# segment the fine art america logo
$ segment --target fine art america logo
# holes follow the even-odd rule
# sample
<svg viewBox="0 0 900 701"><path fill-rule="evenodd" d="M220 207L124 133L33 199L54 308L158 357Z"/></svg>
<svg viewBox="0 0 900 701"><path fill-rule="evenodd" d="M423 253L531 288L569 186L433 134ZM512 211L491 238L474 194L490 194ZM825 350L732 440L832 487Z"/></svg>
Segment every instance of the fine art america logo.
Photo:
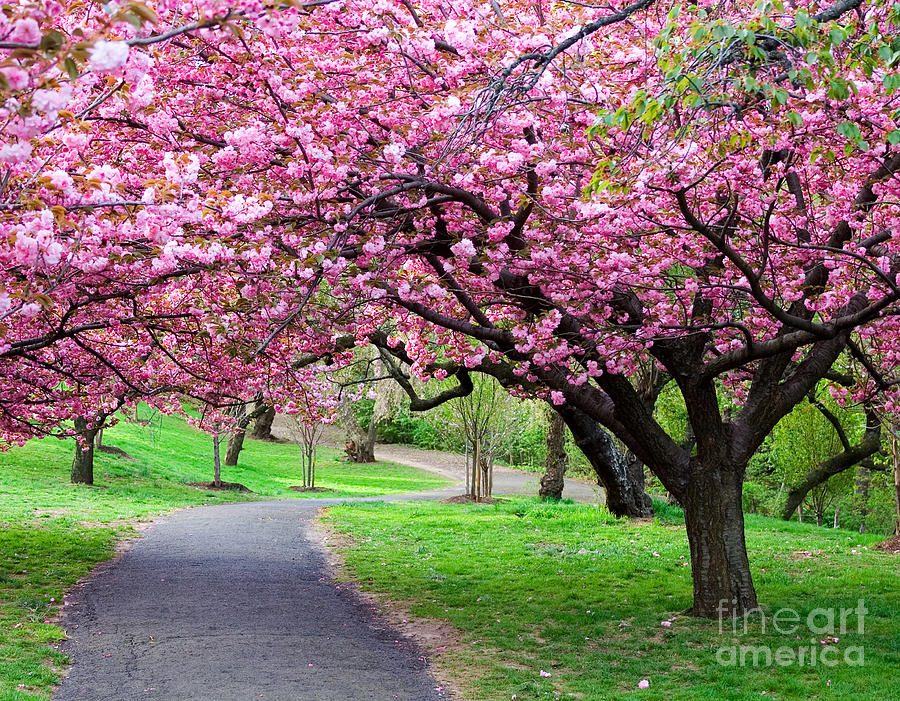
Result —
<svg viewBox="0 0 900 701"><path fill-rule="evenodd" d="M718 608L719 633L723 635L730 633L735 636L776 634L791 636L793 644L778 646L763 644L733 644L719 647L716 654L717 663L723 666L823 666L832 667L842 664L860 667L864 665L864 647L860 645L838 645L842 636L849 632L864 635L864 617L869 611L860 598L855 608L814 608L805 617L794 609L781 608L768 617L760 608L751 610L742 618L726 617L726 612L731 610L727 600L721 601ZM748 629L751 622L757 625L752 632Z"/></svg>

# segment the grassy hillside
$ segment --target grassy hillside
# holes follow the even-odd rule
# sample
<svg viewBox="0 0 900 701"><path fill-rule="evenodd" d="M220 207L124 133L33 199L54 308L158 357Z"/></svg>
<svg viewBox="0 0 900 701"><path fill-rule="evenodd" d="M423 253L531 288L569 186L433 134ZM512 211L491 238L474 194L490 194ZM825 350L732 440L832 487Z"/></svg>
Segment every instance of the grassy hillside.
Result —
<svg viewBox="0 0 900 701"><path fill-rule="evenodd" d="M756 615L744 633L743 623L702 621L683 615L692 603L689 552L679 509L667 507L653 523L618 520L596 507L572 504L549 505L533 500L516 500L496 506L466 506L413 503L349 505L329 508L326 520L354 544L341 546L349 577L401 606L398 618L423 622L439 636L429 649L462 688L467 701L653 699L660 700L831 699L885 701L900 699L900 564L896 556L870 549L877 536L749 516L747 535L753 572L767 624L764 632ZM772 614L780 609L794 610L802 623L790 634L789 611L781 613L781 635L772 628ZM765 664L766 649L774 655L781 647L794 652L792 664ZM835 610L835 632L821 631L828 621L825 613L808 624L807 617L816 608ZM857 614L847 616L841 632L839 608L855 609L861 599L866 608L860 633ZM805 664L799 665L799 648L805 648ZM741 663L741 646L752 648ZM814 648L817 664L808 664Z"/></svg>
<svg viewBox="0 0 900 701"><path fill-rule="evenodd" d="M95 463L95 486L73 485L68 482L75 442L48 438L0 454L0 701L46 699L66 659L49 646L64 635L54 623L66 589L98 563L110 557L118 540L134 532L134 522L175 508L252 499L367 496L434 489L449 483L441 477L410 467L388 463L352 465L338 461L338 451L321 448L317 484L330 491L306 495L287 489L301 482L298 446L247 440L237 467L222 467L223 480L245 484L253 494L195 489L186 483L212 480L212 439L176 417L159 417L148 426L122 423L105 432L104 443L125 451L129 458L98 452Z"/></svg>

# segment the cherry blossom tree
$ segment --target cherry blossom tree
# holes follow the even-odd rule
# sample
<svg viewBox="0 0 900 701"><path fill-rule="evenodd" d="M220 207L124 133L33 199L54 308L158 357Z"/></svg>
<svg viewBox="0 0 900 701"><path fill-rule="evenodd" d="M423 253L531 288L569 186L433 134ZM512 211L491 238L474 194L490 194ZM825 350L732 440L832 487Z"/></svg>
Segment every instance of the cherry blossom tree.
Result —
<svg viewBox="0 0 900 701"><path fill-rule="evenodd" d="M774 425L841 361L852 370L856 386L832 390L844 401L879 398L888 413L897 409L898 211L897 16L886 1L842 0L828 7L804 0L786 6L774 0L682 4L639 0L615 10L575 3L384 0L316 0L283 5L158 2L146 19L94 13L94 4L73 18L45 13L33 25L20 19L8 31L7 83L3 198L6 386L20 368L49 373L40 391L57 392L64 376L95 364L111 386L129 380L153 359L193 378L196 394L222 396L222 378L247 400L261 387L240 387L241 378L290 377L314 361L342 362L348 334L359 344L380 341L379 326L388 317L397 329L380 344L423 380L455 376L460 386L421 401L431 405L471 391L470 371L490 374L512 391L544 399L558 409L605 482L617 513L646 513L646 496L628 479L626 462L596 458L611 431L685 507L697 616L745 612L757 605L743 533L740 491L747 462ZM678 385L697 444L680 446L655 419L633 377L649 364ZM61 414L23 399L6 405L6 428ZM86 22L104 38L80 49L76 28ZM65 411L95 392L84 380ZM26 42L40 58L14 55ZM46 60L39 44L60 44Z"/></svg>
<svg viewBox="0 0 900 701"><path fill-rule="evenodd" d="M179 411L184 397L217 406L238 403L259 393L275 403L287 397L305 375L290 366L293 356L321 346L319 333L272 341L272 353L259 357L254 351L270 329L258 306L252 315L241 291L248 281L238 268L223 273L221 259L235 253L220 243L191 246L198 239L189 227L197 200L187 188L196 181L199 165L196 156L171 152L160 155L145 144L120 143L105 127L109 116L153 107L152 71L158 59L157 48L200 31L222 32L236 13L216 2L197 4L188 12L178 3L69 3L34 1L20 4L0 19L0 167L0 226L3 234L0 318L0 436L12 442L49 432L76 416L90 426L101 416L138 401L149 401L165 412Z"/></svg>

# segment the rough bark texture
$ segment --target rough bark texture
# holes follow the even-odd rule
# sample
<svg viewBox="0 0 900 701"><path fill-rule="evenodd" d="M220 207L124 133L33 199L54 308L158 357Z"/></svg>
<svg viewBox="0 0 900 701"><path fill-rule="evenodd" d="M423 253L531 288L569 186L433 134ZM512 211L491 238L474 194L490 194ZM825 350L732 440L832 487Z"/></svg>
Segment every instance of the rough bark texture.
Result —
<svg viewBox="0 0 900 701"><path fill-rule="evenodd" d="M577 408L565 404L556 408L572 433L575 443L588 459L606 493L606 504L610 511L617 516L625 516L641 518L649 517L653 515L652 501L644 489L642 469L638 480L635 474L629 472L625 456L617 449L611 436L596 422Z"/></svg>
<svg viewBox="0 0 900 701"><path fill-rule="evenodd" d="M275 408L270 406L257 418L253 432L251 437L258 440L273 440L272 433L272 426L276 415Z"/></svg>
<svg viewBox="0 0 900 701"><path fill-rule="evenodd" d="M77 416L74 420L75 429L82 440L76 442L75 453L71 473L71 483L94 485L93 469L94 441L98 429L89 429L87 420Z"/></svg>
<svg viewBox="0 0 900 701"><path fill-rule="evenodd" d="M238 458L243 446L244 441L246 434L245 432L238 432L230 435L228 441L226 454L224 460L224 464L227 466L236 466L238 463Z"/></svg>
<svg viewBox="0 0 900 701"><path fill-rule="evenodd" d="M345 451L349 461L356 463L375 463L374 448L377 436L377 425L373 419L370 423L368 430L364 429L357 419L352 403L346 402L340 406L339 415L340 421L347 434L347 439Z"/></svg>
<svg viewBox="0 0 900 701"><path fill-rule="evenodd" d="M568 462L565 447L565 422L558 412L548 407L548 431L546 444L547 452L545 470L540 482L539 495L542 499L562 499L564 485L564 477Z"/></svg>
<svg viewBox="0 0 900 701"><path fill-rule="evenodd" d="M248 410L248 405L244 404L238 405L233 408L233 415L238 418L237 427L237 431L229 436L228 444L224 464L227 466L237 466L239 455L243 447L244 440L246 435L246 430L250 423L259 417L265 412L267 407L261 400L257 400L252 410Z"/></svg>
<svg viewBox="0 0 900 701"><path fill-rule="evenodd" d="M741 499L743 475L743 469L723 469L719 466L710 466L696 471L683 496L686 528L690 547L694 590L693 615L711 618L740 615L756 607L757 600L751 577L744 535L744 522Z"/></svg>

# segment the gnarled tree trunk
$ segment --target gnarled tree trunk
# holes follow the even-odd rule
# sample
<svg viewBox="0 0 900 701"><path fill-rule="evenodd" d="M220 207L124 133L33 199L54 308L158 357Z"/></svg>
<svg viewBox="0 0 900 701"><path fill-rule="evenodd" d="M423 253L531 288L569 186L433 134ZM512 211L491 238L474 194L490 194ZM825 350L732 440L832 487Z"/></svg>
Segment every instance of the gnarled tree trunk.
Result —
<svg viewBox="0 0 900 701"><path fill-rule="evenodd" d="M232 409L233 415L238 418L237 427L237 431L229 436L227 448L224 463L227 466L236 466L241 452L246 434L246 429L252 421L256 419L266 411L266 404L258 399L252 409L248 411L248 404L239 404Z"/></svg>
<svg viewBox="0 0 900 701"><path fill-rule="evenodd" d="M377 436L377 424L373 413L368 429L364 429L358 420L351 402L344 402L339 409L339 416L340 422L347 434L346 453L349 460L355 463L375 463L374 448Z"/></svg>
<svg viewBox="0 0 900 701"><path fill-rule="evenodd" d="M76 483L94 485L93 471L94 443L98 428L88 428L88 421L82 417L76 417L73 422L79 438L76 442L75 453L71 473L71 482Z"/></svg>
<svg viewBox="0 0 900 701"><path fill-rule="evenodd" d="M693 614L700 617L715 618L739 615L757 607L757 599L751 576L744 534L744 520L742 506L742 486L744 469L733 466L717 464L697 466L683 494L679 495L684 507L686 528L690 547L694 594Z"/></svg>
<svg viewBox="0 0 900 701"><path fill-rule="evenodd" d="M558 412L548 405L547 409L548 425L548 431L546 443L547 452L544 473L540 481L539 496L543 499L561 499L564 487L564 478L568 462L565 447L565 422Z"/></svg>
<svg viewBox="0 0 900 701"><path fill-rule="evenodd" d="M572 433L575 443L588 459L605 491L607 508L615 515L643 518L649 517L653 515L652 501L645 491L642 468L639 476L633 472L629 472L625 457L616 447L612 438L599 424L577 408L567 403L556 408Z"/></svg>
<svg viewBox="0 0 900 701"><path fill-rule="evenodd" d="M276 413L274 407L270 406L257 418L251 437L260 440L272 440L272 427Z"/></svg>
<svg viewBox="0 0 900 701"><path fill-rule="evenodd" d="M853 467L875 454L881 447L881 423L870 408L866 410L867 424L865 433L859 443L852 445L846 440L842 430L840 434L844 450L821 463L801 478L800 482L789 490L781 515L784 520L790 520L793 514L802 504L809 492L823 484L833 476ZM821 525L822 516L821 508L816 511L817 524Z"/></svg>
<svg viewBox="0 0 900 701"><path fill-rule="evenodd" d="M239 455L242 449L246 433L242 431L230 434L228 441L226 453L224 460L224 464L227 466L237 466Z"/></svg>

